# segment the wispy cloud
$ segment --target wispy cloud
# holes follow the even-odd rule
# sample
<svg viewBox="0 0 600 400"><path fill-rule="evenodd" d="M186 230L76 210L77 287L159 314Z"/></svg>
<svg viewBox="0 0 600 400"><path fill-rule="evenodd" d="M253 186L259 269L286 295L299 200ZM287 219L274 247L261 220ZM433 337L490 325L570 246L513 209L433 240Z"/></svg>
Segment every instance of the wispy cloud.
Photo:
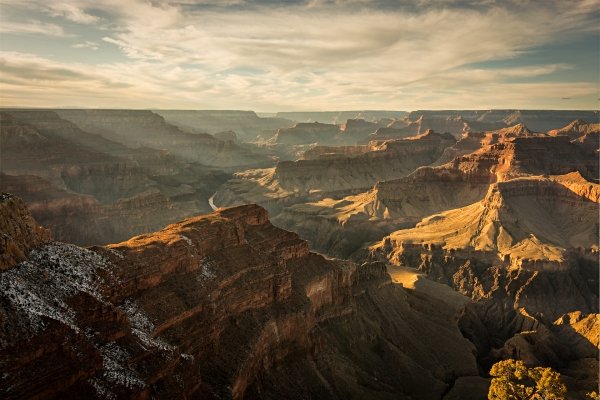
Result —
<svg viewBox="0 0 600 400"><path fill-rule="evenodd" d="M85 48L90 49L95 51L99 49L99 45L98 42L90 41L84 41L86 42L77 43L71 46L73 48L77 49L81 49Z"/></svg>
<svg viewBox="0 0 600 400"><path fill-rule="evenodd" d="M66 36L66 35L62 27L54 24L41 22L41 21L20 22L6 21L2 21L0 24L0 32L3 33L27 35L61 36Z"/></svg>
<svg viewBox="0 0 600 400"><path fill-rule="evenodd" d="M77 6L71 3L61 2L58 3L54 2L50 2L48 6L48 11L51 15L55 16L59 16L71 21L82 24L90 24L98 21L99 18L86 12L83 8Z"/></svg>
<svg viewBox="0 0 600 400"><path fill-rule="evenodd" d="M578 61L489 68L475 66L488 61L526 58L529 49L598 31L596 15L600 5L596 0L546 2L544 8L535 2L514 2L453 0L403 3L372 0L355 0L341 3L333 0L288 2L231 0L226 2L182 0L172 3L131 0L124 6L120 0L95 1L76 0L52 8L51 14L84 24L98 22L96 15L102 15L114 29L97 38L68 45L75 49L97 49L99 41L122 52L128 62L105 62L87 67L81 83L92 79L96 84L88 93L88 102L114 101L122 106L137 104L139 99L145 99L147 108L167 104L173 107L212 108L304 109L313 108L470 108L483 106L550 107L567 94L576 107L579 96L597 97L598 83L578 79L564 82L557 78L540 82L535 79L575 70ZM47 59L38 59L41 68L48 66L81 73L80 66ZM122 97L107 93L115 83L126 84L128 95ZM11 91L18 78L35 71L10 71ZM16 64L24 62L24 55L6 54L4 59ZM60 97L62 88L48 88Z"/></svg>

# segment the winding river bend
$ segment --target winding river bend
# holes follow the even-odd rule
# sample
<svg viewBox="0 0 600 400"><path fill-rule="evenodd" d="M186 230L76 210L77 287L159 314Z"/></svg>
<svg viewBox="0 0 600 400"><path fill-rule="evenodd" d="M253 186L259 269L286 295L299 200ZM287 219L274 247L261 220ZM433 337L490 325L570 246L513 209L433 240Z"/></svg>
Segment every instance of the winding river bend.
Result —
<svg viewBox="0 0 600 400"><path fill-rule="evenodd" d="M216 194L216 191L208 200L209 205L213 211L217 210L218 208L214 203L214 198Z"/></svg>

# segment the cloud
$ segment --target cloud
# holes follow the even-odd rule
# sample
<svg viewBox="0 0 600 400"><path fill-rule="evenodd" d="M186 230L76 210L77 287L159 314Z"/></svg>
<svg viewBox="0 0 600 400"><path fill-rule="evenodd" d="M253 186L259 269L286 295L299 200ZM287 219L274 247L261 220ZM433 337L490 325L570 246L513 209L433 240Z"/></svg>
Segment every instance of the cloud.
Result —
<svg viewBox="0 0 600 400"><path fill-rule="evenodd" d="M90 102L112 98L122 106L146 101L145 108L169 103L171 107L210 108L308 109L313 108L445 108L507 105L511 107L528 106L549 106L566 94L576 102L598 90L598 83L573 79L571 83L558 81L555 75L575 70L576 62L489 68L476 65L495 60L526 59L530 49L596 31L597 0L545 2L545 8L527 0L517 2L449 0L437 2L401 2L362 0L340 3L334 0L289 2L232 0L227 2L182 0L175 3L109 0L94 2L75 0L66 8L60 3L61 16L84 23L96 22L97 18L83 10L93 10L114 28L96 39L68 45L74 48L98 48L98 40L122 52L128 61L87 65L84 82L90 79L96 83L88 98ZM122 97L105 93L107 82L126 84L129 93ZM82 66L45 59L40 64L82 73ZM14 63L23 63L23 56L7 55ZM18 79L19 71L13 70L11 80ZM553 77L541 82L535 80L540 77Z"/></svg>
<svg viewBox="0 0 600 400"><path fill-rule="evenodd" d="M69 3L55 3L51 2L48 6L48 10L51 15L56 16L62 17L66 19L77 23L84 24L90 24L98 21L99 18L86 12L81 8Z"/></svg>
<svg viewBox="0 0 600 400"><path fill-rule="evenodd" d="M86 42L78 43L77 43L71 46L72 48L79 49L87 48L95 51L99 49L99 45L97 42L91 41L84 41Z"/></svg>
<svg viewBox="0 0 600 400"><path fill-rule="evenodd" d="M55 36L57 37L66 35L62 27L54 24L46 23L39 21L24 22L2 21L0 24L0 32L4 33L26 35L34 35Z"/></svg>

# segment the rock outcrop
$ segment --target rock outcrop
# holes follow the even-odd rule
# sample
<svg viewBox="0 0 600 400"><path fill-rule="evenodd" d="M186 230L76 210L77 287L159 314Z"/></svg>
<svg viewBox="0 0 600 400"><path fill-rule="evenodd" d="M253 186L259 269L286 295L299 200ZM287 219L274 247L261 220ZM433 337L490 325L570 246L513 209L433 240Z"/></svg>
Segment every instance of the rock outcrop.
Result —
<svg viewBox="0 0 600 400"><path fill-rule="evenodd" d="M326 124L315 122L313 123L298 123L292 127L288 128L278 129L273 138L274 143L288 145L299 145L315 143L330 144L335 144L337 141L341 133L340 126L333 124Z"/></svg>
<svg viewBox="0 0 600 400"><path fill-rule="evenodd" d="M27 259L30 250L52 240L50 232L46 229L39 226L26 209L25 205L22 200L7 193L0 193L0 271L8 270L13 267L18 263Z"/></svg>
<svg viewBox="0 0 600 400"><path fill-rule="evenodd" d="M278 112L275 117L283 118L300 122L316 122L328 124L341 124L350 119L364 119L365 121L372 122L380 121L386 119L400 119L407 116L409 112L403 111L387 111L365 110L363 111L339 111L307 112Z"/></svg>
<svg viewBox="0 0 600 400"><path fill-rule="evenodd" d="M455 313L442 302L417 296L392 283L382 263L358 264L330 259L309 252L306 243L295 234L272 227L263 208L251 205L224 210L171 225L161 231L107 247L87 249L56 242L32 249L28 259L0 274L0 364L2 368L0 392L4 399L45 398L276 398L301 399L310 397L387 399L392 397L420 399L441 398L457 377L478 375L472 345L459 334Z"/></svg>
<svg viewBox="0 0 600 400"><path fill-rule="evenodd" d="M329 196L341 197L367 189L379 181L405 176L419 166L430 164L438 158L446 147L454 143L453 137L448 134L440 134L429 131L421 135L409 139L372 142L367 146L334 148L330 147L318 147L304 154L308 159L294 161L281 161L274 169L256 170L236 174L234 178L220 188L215 198L215 203L220 206L253 203L258 203L268 208L270 212L277 213L281 206L290 204L315 200Z"/></svg>
<svg viewBox="0 0 600 400"><path fill-rule="evenodd" d="M493 184L483 200L468 206L424 218L415 228L396 231L370 248L376 258L381 257L395 264L414 267L477 301L468 307L461 321L463 333L477 345L480 364L487 368L493 361L503 358L520 358L532 365L549 365L564 369L573 362L589 357L597 363L598 348L590 338L596 329L598 308L598 225L597 214L600 191L598 184L587 181L577 172L563 176L519 178ZM567 316L578 311L586 322L577 323L580 317L571 319Z"/></svg>
<svg viewBox="0 0 600 400"><path fill-rule="evenodd" d="M0 190L12 192L29 203L36 219L53 230L56 239L83 245L108 243L124 239L133 235L158 229L168 223L209 210L208 199L229 175L221 171L178 158L163 151L148 148L132 149L121 144L82 130L74 124L61 118L54 111L32 110L9 110L0 113L0 168Z"/></svg>
<svg viewBox="0 0 600 400"><path fill-rule="evenodd" d="M154 110L155 113L163 117L167 123L180 127L182 130L193 133L205 133L214 134L225 131L233 131L238 135L241 141L252 141L261 136L265 138L271 137L278 128L287 128L293 126L294 122L288 119L271 117L259 117L254 111L226 110Z"/></svg>
<svg viewBox="0 0 600 400"><path fill-rule="evenodd" d="M569 124L562 128L558 129L550 130L547 135L554 136L568 136L571 140L577 139L585 135L596 133L600 133L600 123L587 123L583 121L579 120L574 120Z"/></svg>
<svg viewBox="0 0 600 400"><path fill-rule="evenodd" d="M412 227L424 217L479 202L486 195L490 184L520 177L544 174L552 175L576 172L581 179L581 173L590 178L597 175L596 158L588 154L565 137L551 137L531 132L521 125L484 134L469 134L455 145L445 150L444 155L453 147L457 151L477 150L467 155L457 157L450 162L437 167L425 166L402 178L380 181L371 190L347 196L342 199L329 198L286 207L272 220L286 229L296 229L319 251L339 257L350 257L370 240L378 240L391 231ZM335 157L335 154L323 154L322 157ZM357 148L352 148L348 151L357 152Z"/></svg>
<svg viewBox="0 0 600 400"><path fill-rule="evenodd" d="M439 120L448 119L458 115L466 121L469 126L469 131L488 131L495 130L521 123L527 126L534 131L539 132L545 132L565 126L575 119L579 119L587 121L597 121L599 117L598 111L573 110L503 110L497 109L495 110L425 110L412 111L408 117L411 121L415 121L422 117L427 118L433 118Z"/></svg>
<svg viewBox="0 0 600 400"><path fill-rule="evenodd" d="M166 149L171 153L186 160L220 168L232 168L266 166L271 164L272 160L266 156L253 151L252 146L247 146L229 141L222 141L209 134L201 133L194 134L183 131L177 127L166 122L163 117L150 111L140 110L57 110L56 112L63 118L73 122L84 130L100 135L108 139L132 147L148 147L156 149Z"/></svg>

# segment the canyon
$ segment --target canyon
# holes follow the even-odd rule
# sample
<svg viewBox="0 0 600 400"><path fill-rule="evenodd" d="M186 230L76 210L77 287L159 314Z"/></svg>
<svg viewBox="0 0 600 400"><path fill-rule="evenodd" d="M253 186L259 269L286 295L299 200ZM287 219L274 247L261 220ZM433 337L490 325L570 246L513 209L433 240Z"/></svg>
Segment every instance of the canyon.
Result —
<svg viewBox="0 0 600 400"><path fill-rule="evenodd" d="M274 168L259 170L251 170L234 174L234 178L221 187L215 197L215 203L220 206L256 203L264 206L274 215L283 206L305 201L309 199L318 199L330 195L341 196L366 189L380 180L397 178L406 175L419 166L432 163L440 156L446 147L455 142L454 138L448 134L439 134L432 131L428 131L421 135L406 139L382 141L372 141L368 145L349 147L329 147L317 146L305 152L303 158L295 161L280 161Z"/></svg>
<svg viewBox="0 0 600 400"><path fill-rule="evenodd" d="M59 240L85 245L108 243L125 239L135 234L157 229L175 220L210 210L206 199L230 176L227 172L214 167L188 161L163 150L147 148L131 148L97 134L87 132L52 111L18 111L0 112L0 168L0 189L17 195L27 201L36 219L51 229Z"/></svg>
<svg viewBox="0 0 600 400"><path fill-rule="evenodd" d="M3 373L0 388L3 398L145 398L156 396L171 398L305 398L308 394L340 399L358 395L384 399L391 396L420 399L442 396L456 379L478 376L472 344L460 335L454 309L440 301L417 296L392 283L383 263L356 264L346 261L327 259L309 251L307 243L291 232L282 231L269 223L265 209L252 205L225 209L170 225L161 231L134 237L123 243L86 249L49 240L46 235L38 232L29 237L11 236L22 247L32 247L26 260L8 260L0 277L2 316L0 328L0 352ZM5 194L0 205L1 213L11 225L35 227L21 201ZM16 207L19 213L7 211Z"/></svg>
<svg viewBox="0 0 600 400"><path fill-rule="evenodd" d="M222 110L152 110L157 114L164 118L166 122L179 127L183 130L193 133L206 133L214 135L226 131L234 131L242 141L247 142L255 140L261 137L269 138L279 128L285 128L293 126L294 121L289 119L272 117L259 117L254 111Z"/></svg>
<svg viewBox="0 0 600 400"><path fill-rule="evenodd" d="M41 109L1 109L0 114L0 330L0 398L132 398L273 399L277 398L478 399L486 398L491 365L512 357L529 365L555 368L568 388L568 399L580 400L597 387L600 316L598 312L598 232L600 131L597 111L488 110L291 112L263 115L248 111Z"/></svg>
<svg viewBox="0 0 600 400"><path fill-rule="evenodd" d="M442 162L451 154L456 155L452 160L441 165L423 166L404 177L379 181L369 190L341 197L327 196L321 199L291 205L278 212L273 218L274 222L287 229L293 229L301 234L319 251L341 257L350 257L363 248L370 242L381 238L394 230L414 227L423 217L466 206L483 199L491 184L525 176L558 175L576 172L586 180L598 176L597 156L584 150L567 136L553 136L532 133L521 124L498 131L480 134L467 134L455 144L447 148L435 164Z"/></svg>

